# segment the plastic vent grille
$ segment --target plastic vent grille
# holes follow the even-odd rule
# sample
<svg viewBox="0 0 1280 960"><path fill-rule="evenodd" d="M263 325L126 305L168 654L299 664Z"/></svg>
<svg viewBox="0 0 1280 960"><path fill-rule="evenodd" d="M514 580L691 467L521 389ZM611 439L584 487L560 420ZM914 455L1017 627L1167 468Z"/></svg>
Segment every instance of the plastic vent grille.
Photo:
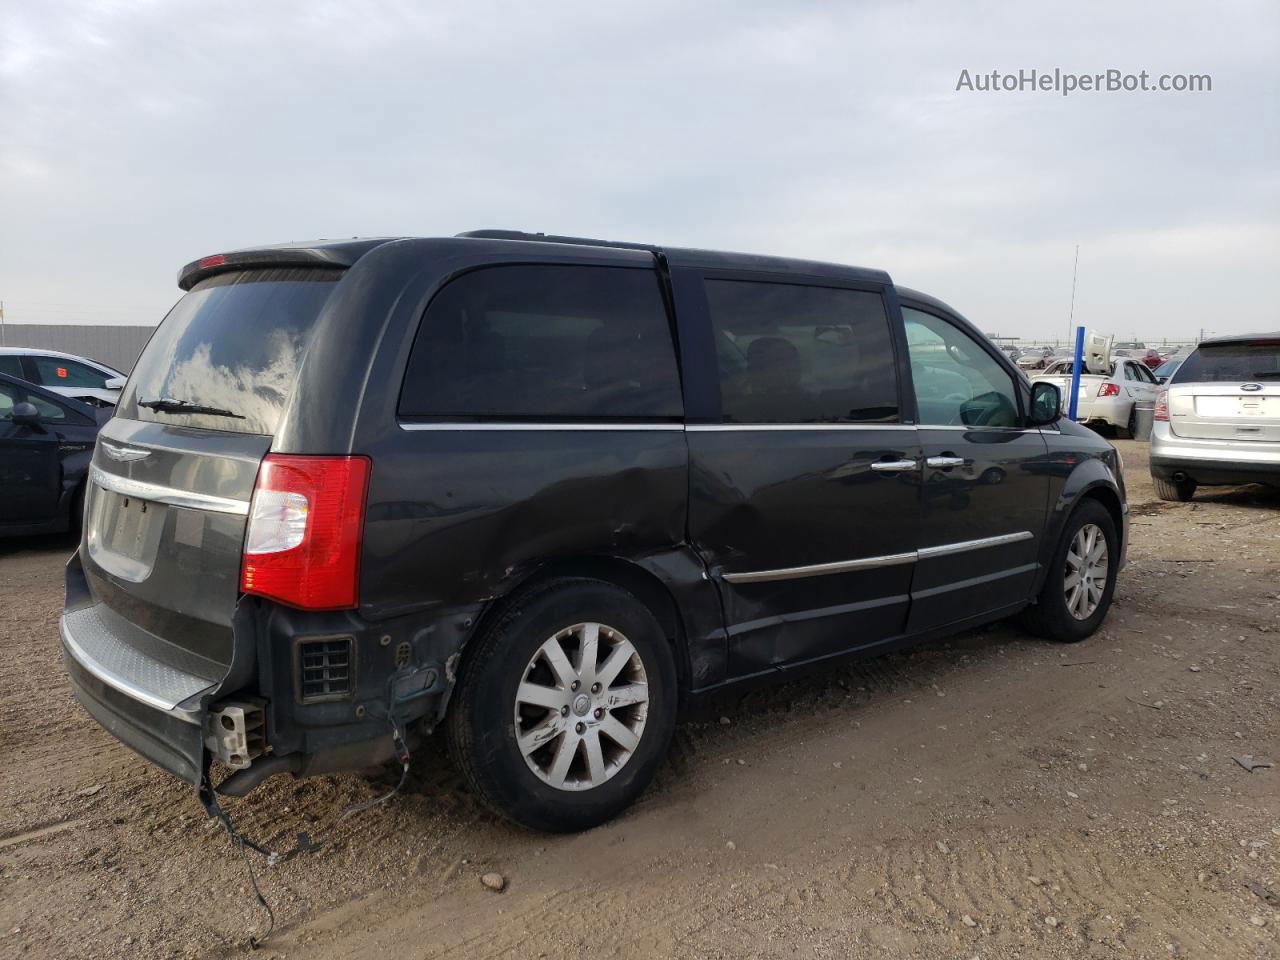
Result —
<svg viewBox="0 0 1280 960"><path fill-rule="evenodd" d="M299 700L304 703L347 698L351 695L353 670L352 659L352 641L350 637L302 641L299 645Z"/></svg>

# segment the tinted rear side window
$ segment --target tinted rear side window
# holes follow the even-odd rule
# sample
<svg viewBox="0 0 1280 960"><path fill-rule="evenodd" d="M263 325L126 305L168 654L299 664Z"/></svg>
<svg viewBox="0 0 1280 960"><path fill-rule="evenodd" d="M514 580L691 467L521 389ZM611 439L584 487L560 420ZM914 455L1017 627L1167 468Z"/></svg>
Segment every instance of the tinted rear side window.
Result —
<svg viewBox="0 0 1280 960"><path fill-rule="evenodd" d="M110 375L82 363L66 358L34 355L30 358L35 368L38 382L46 386L61 387L102 388Z"/></svg>
<svg viewBox="0 0 1280 960"><path fill-rule="evenodd" d="M343 272L339 270L297 268L243 271L217 275L200 282L175 305L152 337L135 366L119 414L136 419L257 434L274 434L292 392L316 319ZM138 406L138 402L169 398L227 411L227 415L162 411Z"/></svg>
<svg viewBox="0 0 1280 960"><path fill-rule="evenodd" d="M657 274L643 269L547 265L494 266L466 274L450 282L430 303L413 346L401 398L401 415L447 420L491 419L518 420L663 419L681 417L682 402L672 340Z"/></svg>
<svg viewBox="0 0 1280 960"><path fill-rule="evenodd" d="M861 422L894 422L899 415L894 353L881 296L873 292L769 282L709 280L706 289L717 352L723 417L727 421L749 423Z"/></svg>
<svg viewBox="0 0 1280 960"><path fill-rule="evenodd" d="M1192 352L1172 376L1170 383L1207 382L1280 381L1280 339L1268 339L1249 342L1202 345Z"/></svg>

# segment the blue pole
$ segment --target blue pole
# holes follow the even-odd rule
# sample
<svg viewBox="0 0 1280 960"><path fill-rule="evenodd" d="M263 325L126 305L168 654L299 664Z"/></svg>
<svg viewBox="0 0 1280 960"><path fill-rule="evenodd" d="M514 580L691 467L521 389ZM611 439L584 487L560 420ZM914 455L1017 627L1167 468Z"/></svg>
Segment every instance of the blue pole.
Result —
<svg viewBox="0 0 1280 960"><path fill-rule="evenodd" d="M1076 335L1073 370L1071 380L1068 408L1068 418L1074 422L1077 418L1078 392L1082 370L1085 333L1085 328L1081 326L1076 328Z"/></svg>

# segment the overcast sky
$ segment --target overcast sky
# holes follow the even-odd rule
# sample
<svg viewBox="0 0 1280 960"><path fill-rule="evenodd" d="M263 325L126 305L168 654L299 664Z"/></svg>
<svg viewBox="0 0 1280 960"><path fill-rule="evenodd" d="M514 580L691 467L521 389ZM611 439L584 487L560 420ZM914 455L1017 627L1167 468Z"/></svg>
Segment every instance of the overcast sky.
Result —
<svg viewBox="0 0 1280 960"><path fill-rule="evenodd" d="M435 235L495 226L809 257L888 269L896 281L940 296L988 331L1034 337L1066 335L1075 244L1081 245L1075 319L1125 338L1280 327L1280 6L1276 1L1102 3L596 2L101 2L11 0L0 14L0 290L9 322L156 322L177 296L177 267L207 253L265 242L357 235ZM1211 93L957 92L960 72L1054 70L1211 74Z"/></svg>

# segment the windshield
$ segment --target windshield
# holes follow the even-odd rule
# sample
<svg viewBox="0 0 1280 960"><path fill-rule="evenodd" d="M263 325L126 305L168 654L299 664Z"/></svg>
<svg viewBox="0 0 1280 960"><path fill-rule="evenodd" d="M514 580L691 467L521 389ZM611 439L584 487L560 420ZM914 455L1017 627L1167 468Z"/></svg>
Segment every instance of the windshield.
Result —
<svg viewBox="0 0 1280 960"><path fill-rule="evenodd" d="M136 365L119 413L134 419L258 434L273 435L291 394L316 319L343 272L336 269L293 269L246 270L214 276L198 283L173 308L152 337Z"/></svg>
<svg viewBox="0 0 1280 960"><path fill-rule="evenodd" d="M1166 361L1158 366L1153 372L1156 377L1168 377L1172 375L1182 363L1182 359L1172 359Z"/></svg>
<svg viewBox="0 0 1280 960"><path fill-rule="evenodd" d="M1280 338L1254 341L1202 345L1193 352L1174 373L1171 383L1270 381L1280 380Z"/></svg>

